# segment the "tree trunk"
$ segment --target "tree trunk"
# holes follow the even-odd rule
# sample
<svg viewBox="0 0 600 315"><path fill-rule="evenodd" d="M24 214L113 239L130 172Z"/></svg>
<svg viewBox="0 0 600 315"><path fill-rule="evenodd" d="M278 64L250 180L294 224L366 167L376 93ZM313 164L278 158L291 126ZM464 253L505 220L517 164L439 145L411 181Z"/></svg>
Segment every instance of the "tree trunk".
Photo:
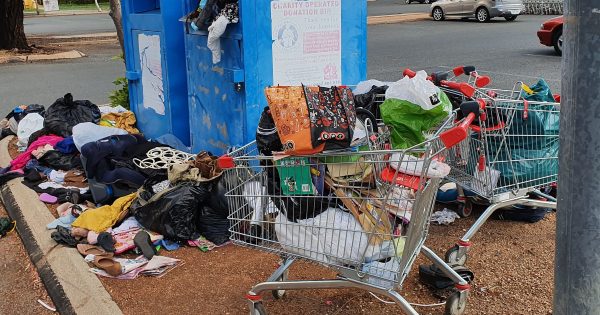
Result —
<svg viewBox="0 0 600 315"><path fill-rule="evenodd" d="M9 49L30 50L27 41L24 30L23 17L24 5L23 0L0 0L0 49L4 49L11 50Z"/></svg>
<svg viewBox="0 0 600 315"><path fill-rule="evenodd" d="M124 57L124 43L123 34L122 19L121 4L121 0L111 0L109 1L110 5L110 11L109 15L110 15L116 28L118 38L123 55Z"/></svg>

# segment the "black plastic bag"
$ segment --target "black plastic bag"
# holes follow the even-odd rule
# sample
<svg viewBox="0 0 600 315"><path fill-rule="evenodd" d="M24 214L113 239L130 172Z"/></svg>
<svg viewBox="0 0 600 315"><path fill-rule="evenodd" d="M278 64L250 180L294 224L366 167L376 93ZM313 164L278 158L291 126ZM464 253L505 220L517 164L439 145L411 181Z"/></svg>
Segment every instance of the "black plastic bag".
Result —
<svg viewBox="0 0 600 315"><path fill-rule="evenodd" d="M68 154L64 154L58 151L54 150L50 150L37 160L43 165L47 166L53 169L58 170L67 171L75 169L82 169L82 165L81 160L78 155Z"/></svg>
<svg viewBox="0 0 600 315"><path fill-rule="evenodd" d="M97 123L100 121L101 115L99 108L88 100L78 100L74 101L72 95L69 93L62 98L57 99L47 110L44 122L44 129L53 134L64 137L68 137L72 135L72 129L76 124L87 122Z"/></svg>
<svg viewBox="0 0 600 315"><path fill-rule="evenodd" d="M215 188L205 206L201 211L198 222L198 229L201 235L202 235L207 239L217 245L221 245L229 240L230 235L229 231L230 223L228 219L229 210L227 200L225 196L226 190L222 184L218 183Z"/></svg>
<svg viewBox="0 0 600 315"><path fill-rule="evenodd" d="M135 212L135 217L143 227L162 235L167 239L178 241L179 240L183 241L197 239L200 235L197 225L201 214L201 210L211 194L209 182L201 185L179 185L162 194L161 196L138 208Z"/></svg>
<svg viewBox="0 0 600 315"><path fill-rule="evenodd" d="M381 116L379 108L379 104L376 104L377 96L385 93L389 86L373 86L369 92L362 94L354 95L355 107L358 108L363 108L371 112L377 119L381 119Z"/></svg>

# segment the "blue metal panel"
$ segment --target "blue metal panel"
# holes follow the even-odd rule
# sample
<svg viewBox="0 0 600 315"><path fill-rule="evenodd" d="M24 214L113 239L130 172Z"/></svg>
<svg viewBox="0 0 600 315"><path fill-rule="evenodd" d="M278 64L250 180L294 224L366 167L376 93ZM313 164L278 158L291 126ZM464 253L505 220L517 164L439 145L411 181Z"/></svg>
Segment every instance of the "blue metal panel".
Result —
<svg viewBox="0 0 600 315"><path fill-rule="evenodd" d="M241 71L242 62L241 41L230 38L221 38L221 47L227 54L218 65L212 65L212 53L207 47L207 35L187 34L186 39L186 50L194 53L188 54L188 82L190 97L189 101L190 107L190 125L192 132L192 152L207 150L215 154L222 154L231 144L244 144L244 129L239 127L244 126L244 91L236 89L235 77L236 71Z"/></svg>
<svg viewBox="0 0 600 315"><path fill-rule="evenodd" d="M126 76L129 81L130 105L132 111L136 114L139 129L148 137L155 138L165 134L173 134L186 145L190 144L188 100L187 95L187 79L183 36L184 32L178 19L188 13L187 10L195 5L196 0L180 0L179 5L174 5L173 0L126 0L122 2L122 7L126 69ZM160 35L161 66L163 82L165 112L162 116L151 109L144 108L143 103L138 41L138 34ZM161 5L162 1L166 2Z"/></svg>

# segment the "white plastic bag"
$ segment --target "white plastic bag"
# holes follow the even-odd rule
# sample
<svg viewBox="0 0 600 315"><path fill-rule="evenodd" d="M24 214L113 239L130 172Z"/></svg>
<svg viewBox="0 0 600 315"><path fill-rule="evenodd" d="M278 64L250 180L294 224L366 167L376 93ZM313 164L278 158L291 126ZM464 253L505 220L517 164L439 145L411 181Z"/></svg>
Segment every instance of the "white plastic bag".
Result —
<svg viewBox="0 0 600 315"><path fill-rule="evenodd" d="M28 147L28 140L31 135L35 132L40 130L43 128L44 118L37 113L32 113L25 116L19 123L17 129L18 142L18 146L23 147Z"/></svg>
<svg viewBox="0 0 600 315"><path fill-rule="evenodd" d="M90 122L84 122L86 123L81 123L74 126L72 131L73 135L73 140L76 147L80 152L82 146L88 143L97 141L106 137L114 135L125 135L129 133L122 129L117 128L100 126Z"/></svg>
<svg viewBox="0 0 600 315"><path fill-rule="evenodd" d="M416 157L407 154L401 153L393 153L390 159L390 166L400 172L406 174L416 176L421 176L424 168L425 161ZM444 178L450 173L451 167L445 163L434 160L432 160L427 170L426 177L429 178ZM399 159L402 158L402 161Z"/></svg>
<svg viewBox="0 0 600 315"><path fill-rule="evenodd" d="M441 104L438 94L440 93L440 89L427 79L427 75L425 71L419 71L413 79L406 76L400 80L390 85L386 92L385 97L387 99L397 99L407 101L420 106L423 110L430 110Z"/></svg>
<svg viewBox="0 0 600 315"><path fill-rule="evenodd" d="M369 234L365 233L360 224L351 214L335 208L330 208L317 216L304 220L300 220L295 223L288 221L285 215L278 215L275 221L275 229L278 240L286 251L326 263L350 265L357 265L381 254L382 246L369 245Z"/></svg>

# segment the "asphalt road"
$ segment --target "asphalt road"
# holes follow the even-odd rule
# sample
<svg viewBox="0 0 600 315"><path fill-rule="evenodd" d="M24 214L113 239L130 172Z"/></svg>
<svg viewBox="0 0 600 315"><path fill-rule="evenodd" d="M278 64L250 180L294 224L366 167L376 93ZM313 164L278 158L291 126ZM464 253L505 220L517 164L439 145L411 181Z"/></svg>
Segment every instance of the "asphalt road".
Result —
<svg viewBox="0 0 600 315"><path fill-rule="evenodd" d="M408 67L417 70L435 71L446 70L458 65L475 65L480 72L488 73L493 79L493 86L499 88L508 88L513 86L515 81L520 80L531 83L540 78L546 79L554 92L560 92L561 58L555 55L553 49L539 44L536 33L542 22L551 17L545 16L521 16L514 22L507 22L503 19L497 19L485 24L469 21L452 20L441 22L423 21L400 24L374 25L369 27L368 36L368 77L383 80L398 80L403 69Z"/></svg>
<svg viewBox="0 0 600 315"><path fill-rule="evenodd" d="M514 23L498 19L486 24L464 21L447 21L443 22L423 21L400 24L374 25L369 27L368 36L368 77L383 80L399 80L403 68L421 69L431 71L448 69L457 65L475 65L479 70L492 76L494 88L511 88L517 79L533 84L539 77L546 78L554 92L560 92L560 58L554 55L552 48L540 46L535 33L547 16L520 16ZM14 106L20 104L38 103L48 105L69 91L76 97L80 99L88 99L98 104L108 103L108 94L113 88L112 82L116 76L123 76L124 68L123 63L110 59L119 53L117 46L96 52L88 52L89 57L76 60L47 63L0 65L0 116Z"/></svg>
<svg viewBox="0 0 600 315"><path fill-rule="evenodd" d="M107 14L94 14L90 15L55 16L49 17L29 17L24 19L24 24L26 35L75 35L91 33L115 32L115 27L109 15Z"/></svg>
<svg viewBox="0 0 600 315"><path fill-rule="evenodd" d="M114 88L112 82L116 77L124 75L124 65L122 61L111 59L121 52L117 44L110 48L91 52L85 51L89 56L80 59L44 63L12 64L0 65L0 117L5 116L15 105L36 103L47 106L52 104L57 99L67 93L72 93L75 99L87 99L99 105L108 103L108 95Z"/></svg>
<svg viewBox="0 0 600 315"><path fill-rule="evenodd" d="M424 4L416 3L406 4L404 0L378 0L374 1L368 2L368 16L382 15L386 15L408 13L429 13L430 4Z"/></svg>
<svg viewBox="0 0 600 315"><path fill-rule="evenodd" d="M83 15L63 16L41 17L32 16L25 18L24 22L25 26L25 30L28 35L75 35L91 33L111 32L115 31L114 25L108 14L94 14L90 15ZM412 13L429 12L429 5L416 3L406 5L404 0L378 0L368 2L368 15L383 15L407 13Z"/></svg>

